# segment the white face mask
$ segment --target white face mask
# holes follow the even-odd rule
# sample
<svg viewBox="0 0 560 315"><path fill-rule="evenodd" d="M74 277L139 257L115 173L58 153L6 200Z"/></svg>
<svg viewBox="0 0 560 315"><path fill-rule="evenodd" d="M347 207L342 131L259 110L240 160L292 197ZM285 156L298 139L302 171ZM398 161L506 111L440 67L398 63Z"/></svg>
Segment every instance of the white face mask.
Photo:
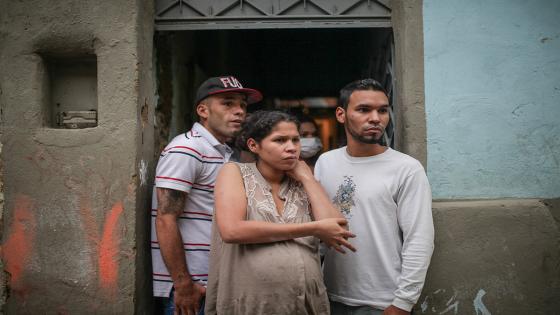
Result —
<svg viewBox="0 0 560 315"><path fill-rule="evenodd" d="M300 138L301 150L300 156L305 159L310 158L314 156L322 149L322 145L321 140L317 137L313 137L311 138Z"/></svg>

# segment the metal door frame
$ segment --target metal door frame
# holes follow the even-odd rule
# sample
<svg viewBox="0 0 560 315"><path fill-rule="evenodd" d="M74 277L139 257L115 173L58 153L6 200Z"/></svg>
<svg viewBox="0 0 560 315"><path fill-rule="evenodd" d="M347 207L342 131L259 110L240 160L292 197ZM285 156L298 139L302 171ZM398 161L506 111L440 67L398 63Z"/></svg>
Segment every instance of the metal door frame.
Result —
<svg viewBox="0 0 560 315"><path fill-rule="evenodd" d="M334 0L227 0L212 1L179 0L155 0L155 31L194 30L255 29L300 28L356 28L379 27L391 27L391 9L388 0L348 0L344 1Z"/></svg>

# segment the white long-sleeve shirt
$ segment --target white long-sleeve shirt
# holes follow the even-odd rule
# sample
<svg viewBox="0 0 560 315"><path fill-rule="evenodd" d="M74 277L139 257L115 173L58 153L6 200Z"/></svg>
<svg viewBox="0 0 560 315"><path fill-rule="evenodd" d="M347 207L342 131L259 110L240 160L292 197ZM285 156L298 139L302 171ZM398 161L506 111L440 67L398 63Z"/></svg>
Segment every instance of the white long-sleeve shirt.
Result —
<svg viewBox="0 0 560 315"><path fill-rule="evenodd" d="M348 219L350 231L357 235L349 241L358 249L355 253L340 254L331 249L327 252L324 265L324 277L330 299L352 306L367 305L382 309L392 305L409 311L418 300L424 283L434 246L434 232L431 208L431 190L424 170L421 164L412 157L389 148L383 153L368 157L351 157L345 147L323 154L318 160L315 167L315 176L324 187L334 203Z"/></svg>

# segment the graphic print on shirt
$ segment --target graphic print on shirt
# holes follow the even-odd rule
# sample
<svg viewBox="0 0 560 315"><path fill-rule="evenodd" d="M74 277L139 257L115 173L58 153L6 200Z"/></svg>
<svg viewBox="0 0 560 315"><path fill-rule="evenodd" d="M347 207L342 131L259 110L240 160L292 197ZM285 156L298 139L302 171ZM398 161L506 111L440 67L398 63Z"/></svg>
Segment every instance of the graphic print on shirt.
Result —
<svg viewBox="0 0 560 315"><path fill-rule="evenodd" d="M356 186L353 180L353 176L345 176L343 181L338 188L336 194L333 198L333 204L338 207L342 214L348 219L351 217L351 208L355 205L354 201L354 197Z"/></svg>

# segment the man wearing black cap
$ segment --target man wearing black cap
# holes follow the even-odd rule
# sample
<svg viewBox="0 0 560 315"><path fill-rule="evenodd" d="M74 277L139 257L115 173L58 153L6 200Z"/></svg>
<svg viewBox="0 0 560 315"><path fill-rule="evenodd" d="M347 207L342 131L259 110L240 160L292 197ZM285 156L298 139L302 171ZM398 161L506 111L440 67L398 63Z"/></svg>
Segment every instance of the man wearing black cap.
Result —
<svg viewBox="0 0 560 315"><path fill-rule="evenodd" d="M199 122L195 123L191 130L174 138L162 152L157 166L152 211L152 247L153 283L154 296L164 298L165 314L180 314L189 315L202 314L206 283L208 276L208 259L214 200L213 196L214 182L221 166L231 158L232 151L225 142L235 136L240 129L246 114L246 105L261 101L262 95L257 90L244 88L234 76L212 77L199 86L196 97L196 112L199 117Z"/></svg>

